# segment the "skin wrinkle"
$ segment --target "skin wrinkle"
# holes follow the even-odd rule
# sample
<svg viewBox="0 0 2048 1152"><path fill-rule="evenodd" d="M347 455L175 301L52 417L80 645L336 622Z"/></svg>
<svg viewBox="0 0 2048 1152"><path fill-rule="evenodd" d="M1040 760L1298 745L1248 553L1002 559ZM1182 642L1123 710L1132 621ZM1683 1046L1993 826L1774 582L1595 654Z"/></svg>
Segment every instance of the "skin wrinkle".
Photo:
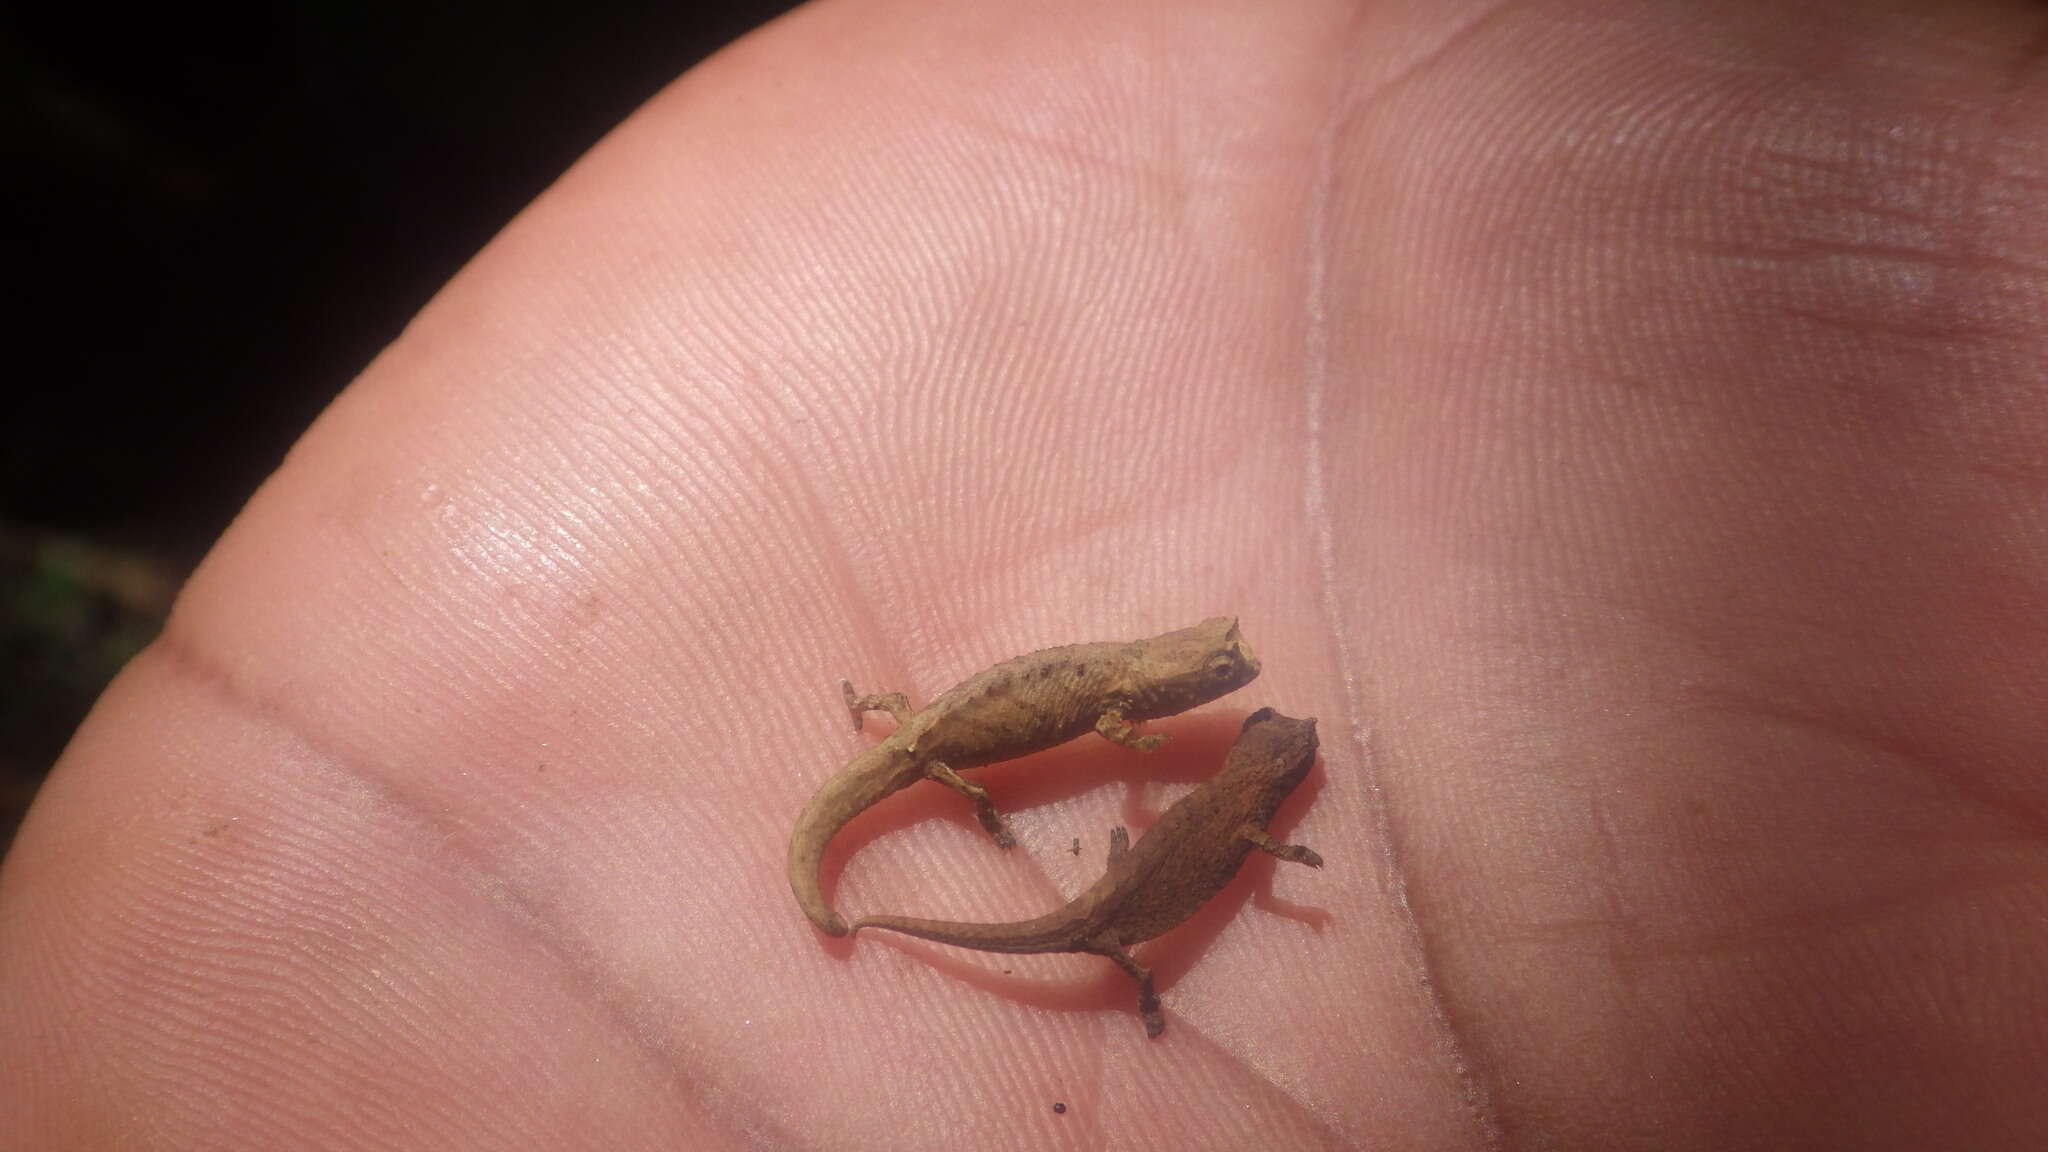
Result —
<svg viewBox="0 0 2048 1152"><path fill-rule="evenodd" d="M2046 873L2040 867L2023 863L1993 867L1955 867L1923 878L1915 887L1885 896L1857 897L1806 905L1763 916L1726 930L1670 935L1646 927L1641 918L1611 910L1608 915L1571 917L1538 922L1502 932L1494 938L1497 945L1509 949L1524 945L1553 946L1587 941L1599 947L1619 980L1631 984L1640 972L1668 959L1714 959L1761 951L1780 945L1806 946L1816 939L1883 922L1898 912L1938 903L1953 905L1959 890L1982 894L2040 885ZM2039 840L2019 837L2014 843L2031 846ZM1627 939L1611 939L1618 932ZM1809 927L1828 931L1806 932Z"/></svg>
<svg viewBox="0 0 2048 1152"><path fill-rule="evenodd" d="M2036 31L2016 52L2012 61L2006 70L2002 91L2008 96L2005 108L2009 109L2035 73L2048 58L2048 18L2044 18Z"/></svg>
<svg viewBox="0 0 2048 1152"><path fill-rule="evenodd" d="M1963 306L1978 317L1991 317L2010 322L2013 302L2014 286L1999 276L2014 277L2034 289L2033 296L2038 297L2043 280L2048 278L2048 265L1999 255L1994 238L1993 202L1989 190L2000 173L1995 138L1987 129L1980 139L1971 140L1951 162L1962 170L1963 184L1953 246L1971 262L1963 271L1976 273L1965 282L1970 287ZM1995 120L1987 116L1987 121L2003 124L2020 97L2016 91L2009 89L2002 94ZM2003 344L2019 344L2019 339L2008 334Z"/></svg>
<svg viewBox="0 0 2048 1152"><path fill-rule="evenodd" d="M1888 264L1921 266L1930 270L1995 271L2032 281L2048 281L2048 263L2029 262L2019 258L1975 251L1976 244L1960 244L1954 251L1893 241L1872 240L1854 241L1816 238L1795 243L1780 241L1750 243L1719 239L1697 241L1673 240L1670 250L1734 261L1798 265L1829 257L1880 260Z"/></svg>
<svg viewBox="0 0 2048 1152"><path fill-rule="evenodd" d="M1586 794L1590 824L1593 828L1598 856L1607 871L1596 878L1599 900L1606 913L1604 926L1610 929L1604 951L1617 973L1633 987L1637 970L1620 964L1619 960L1631 950L1642 950L1650 935L1640 912L1630 908L1621 888L1614 880L1624 872L1613 821L1603 787L1582 782L1578 789Z"/></svg>
<svg viewBox="0 0 2048 1152"><path fill-rule="evenodd" d="M951 122L970 128L980 137L1010 143L1094 174L1106 173L1130 177L1135 187L1177 196L1188 181L1189 173L1180 169L1178 156L1160 157L1151 149L1133 147L1119 154L1098 146L1091 146L1071 131L1035 131L1010 117L985 114L978 110L973 115L962 111L951 115Z"/></svg>
<svg viewBox="0 0 2048 1152"><path fill-rule="evenodd" d="M1776 314L1808 323L1814 327L1861 339L1891 338L1912 344L1947 345L1962 341L1974 341L2003 334L2001 326L1992 321L1974 322L1962 320L1930 318L1907 321L1874 318L1867 315L1852 317L1832 314L1822 309L1786 303L1774 308Z"/></svg>
<svg viewBox="0 0 2048 1152"><path fill-rule="evenodd" d="M1757 952L1784 945L1806 947L1830 937L1896 919L1901 913L1940 903L1954 908L1963 892L1979 896L2022 887L2038 888L2048 876L2048 867L2024 866L1993 868L1956 868L1924 877L1916 886L1881 896L1860 897L1798 907L1775 915L1759 916L1743 926L1719 932L1696 932L1683 940L1610 951L1611 956L1637 969L1657 960L1673 958L1719 958Z"/></svg>
<svg viewBox="0 0 2048 1152"><path fill-rule="evenodd" d="M1313 186L1303 227L1305 258L1303 359L1305 450L1303 508L1316 547L1318 598L1334 651L1346 715L1344 729L1359 764L1386 883L1418 964L1417 976L1437 1034L1441 1036L1469 1115L1479 1125L1486 1148L1505 1148L1507 1139L1492 1083L1470 1060L1470 1050L1437 974L1435 956L1419 916L1408 897L1406 877L1366 719L1356 658L1348 641L1340 595L1342 582L1336 557L1336 527L1328 499L1328 408L1331 377L1329 269L1337 139L1404 78L1413 77L1510 5L1503 3L1461 28L1421 62L1361 98L1349 76L1339 80L1317 144ZM1355 23L1348 38L1355 47L1360 35ZM1353 50L1334 54L1339 62L1353 57Z"/></svg>
<svg viewBox="0 0 2048 1152"><path fill-rule="evenodd" d="M882 653L881 665L908 679L908 655L883 620L874 596L864 594L856 562L841 530L840 521L830 513L810 475L805 456L771 418L778 411L772 403L764 404L765 413L745 403L763 390L757 386L732 388L731 393L753 419L747 428L693 401L690 388L669 388L662 394L688 411L681 423L695 422L725 431L724 444L737 457L757 466L757 479L772 485L786 477L787 484L779 486L790 496L784 506L792 513L792 537L807 525L824 546L815 551L830 577L846 594L843 599L851 618L848 623L861 651ZM687 457L688 436L674 438L680 456Z"/></svg>
<svg viewBox="0 0 2048 1152"><path fill-rule="evenodd" d="M890 628L879 607L881 597L864 588L844 526L811 478L811 460L824 457L793 442L783 428L763 428L757 434L782 446L790 460L786 468L771 469L769 475L787 474L800 501L794 505L807 513L824 546L819 551L835 581L843 587L847 607L852 611L859 651L883 653L882 668L903 683L910 683L910 662L904 637L916 638L920 632L910 621L900 621L895 629ZM798 420L812 430L828 427L834 436L853 438L854 433L835 418L839 413L855 411L853 398L841 396L807 406L797 402ZM900 690L863 685L865 691ZM852 490L856 504L862 494L857 487ZM849 490L843 485L835 485L835 490ZM741 395L751 394L747 389L738 389Z"/></svg>
<svg viewBox="0 0 2048 1152"><path fill-rule="evenodd" d="M809 475L809 470L800 457L787 471L819 538L818 553L832 577L845 591L843 602L852 616L851 625L860 642L859 651L882 653L881 668L894 671L905 682L910 681L908 656L884 622L875 597L864 592L852 554L841 532L838 520L830 514ZM858 685L862 691L898 690L869 685Z"/></svg>
<svg viewBox="0 0 2048 1152"><path fill-rule="evenodd" d="M685 1052L668 1037L655 1033L648 1015L636 1006L634 992L586 958L600 952L596 947L576 948L562 921L466 848L462 830L439 819L437 806L424 803L397 785L398 777L383 778L358 766L356 758L341 751L336 743L317 736L266 695L228 671L228 665L205 654L172 620L138 660L160 659L172 674L199 686L220 700L227 715L240 715L280 731L360 785L378 803L400 813L416 826L433 831L434 858L455 864L458 876L475 890L492 896L478 904L499 911L514 931L530 940L539 959L565 976L567 985L584 988L605 1022L644 1058L691 1084L711 1083L690 1067ZM740 1122L740 1093L705 1093L732 1102L720 1125L736 1133L774 1132L780 1145L795 1147L799 1142L768 1114L758 1112Z"/></svg>
<svg viewBox="0 0 2048 1152"><path fill-rule="evenodd" d="M1081 552L1094 538L1126 536L1137 526L1154 523L1186 505L1202 503L1191 495L1210 489L1229 490L1237 474L1223 467L1206 468L1202 478L1171 492L1161 486L1159 498L1149 502L1103 503L1098 514L1074 517L1070 528L1027 541L1020 537L1010 537L1002 543L1011 546L1028 542L1038 549L1030 554L1003 555L990 551L950 566L949 570L961 584L975 583L983 577L1031 569L1033 562L1051 555L1049 549L1055 546L1062 552ZM906 662L898 665L906 674L901 683L911 683ZM1239 456L1228 460L1233 469L1239 466ZM904 690L892 685L871 690ZM855 685L867 691L867 685Z"/></svg>
<svg viewBox="0 0 2048 1152"><path fill-rule="evenodd" d="M1859 335L1888 335L1943 346L1956 341L2014 340L2007 317L2016 284L2039 286L2048 267L1997 251L1987 192L1999 173L1991 132L1955 130L1945 121L1930 126L1935 142L1922 142L1910 156L1879 146L1875 152L1855 147L1847 157L1798 148L1765 150L1767 159L1816 171L1823 180L1854 181L1846 190L1836 183L1831 197L1815 190L1812 177L1787 182L1808 210L1836 209L1827 216L1874 217L1881 226L1876 235L1845 240L1816 236L1749 247L1731 242L1698 246L1709 254L1797 265L1839 260L1870 263L1887 275L1907 269L1926 280L1910 301L1898 301L1910 314L1898 315L1880 299L1849 315L1830 315L1812 304L1787 302L1778 310L1815 324ZM1907 185L1914 197L1905 204L1873 198L1865 176L1871 171L1901 168L1920 178ZM1960 185L1951 190L1941 187L1941 179L1960 175ZM2013 92L2002 103L2007 110L2019 99Z"/></svg>
<svg viewBox="0 0 2048 1152"><path fill-rule="evenodd" d="M1479 36L1518 6L1516 0L1501 0L1491 7L1477 13L1426 52L1374 86L1370 92L1359 94L1348 83L1339 104L1345 114L1332 125L1331 140L1344 135L1361 119L1401 91L1424 78L1456 50ZM1337 54L1340 61L1364 58L1357 46L1361 39L1357 24L1368 6L1361 4L1354 14L1354 26L1350 31L1350 47Z"/></svg>
<svg viewBox="0 0 2048 1152"><path fill-rule="evenodd" d="M1299 1119L1304 1127L1317 1134L1326 1147L1339 1148L1351 1146L1355 1141L1324 1118L1293 1090L1279 1083L1265 1070L1253 1064L1245 1053L1216 1042L1201 1028L1188 1026L1184 1018L1177 1016L1175 1026L1177 1033L1186 1026L1219 1064L1243 1072L1250 1082L1270 1088L1269 1098L1281 1105L1283 1111Z"/></svg>
<svg viewBox="0 0 2048 1152"><path fill-rule="evenodd" d="M2048 844L2048 814L2029 807L2023 797L1989 789L1976 778L1948 769L1908 739L1849 727L1817 714L1820 708L1800 709L1790 705L1782 694L1746 693L1704 684L1688 694L1703 707L1737 719L1775 721L1779 726L1805 732L1845 748L1869 750L1887 763L1897 765L1937 785L1939 795L1966 799L1980 811L2011 821L2024 836Z"/></svg>

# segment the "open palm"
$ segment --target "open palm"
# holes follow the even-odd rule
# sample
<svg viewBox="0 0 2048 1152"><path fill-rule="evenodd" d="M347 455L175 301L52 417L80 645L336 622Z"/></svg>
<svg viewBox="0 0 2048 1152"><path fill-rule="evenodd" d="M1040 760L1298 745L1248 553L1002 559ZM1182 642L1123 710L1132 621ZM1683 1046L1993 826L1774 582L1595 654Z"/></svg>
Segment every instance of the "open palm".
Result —
<svg viewBox="0 0 2048 1152"><path fill-rule="evenodd" d="M315 426L193 578L164 637L110 689L39 800L0 878L0 1108L27 1148L2040 1147L2048 1135L2048 387L2048 101L2040 11L2012 5L1593 4L824 4L769 27L685 78L610 137L473 263ZM980 774L1019 831L1016 850L992 848L957 796L924 784L858 821L832 862L841 909L992 920L1043 912L1100 874L1109 825L1142 819L1210 769L1248 708L1319 717L1324 762L1283 830L1329 862L1320 872L1256 861L1216 911L1153 946L1170 1026L1148 1042L1123 975L1096 958L1001 958L811 931L781 878L788 825L814 786L855 752L837 681L923 700L995 660L1048 644L1143 635L1234 613L1266 671L1150 756L1090 740Z"/></svg>

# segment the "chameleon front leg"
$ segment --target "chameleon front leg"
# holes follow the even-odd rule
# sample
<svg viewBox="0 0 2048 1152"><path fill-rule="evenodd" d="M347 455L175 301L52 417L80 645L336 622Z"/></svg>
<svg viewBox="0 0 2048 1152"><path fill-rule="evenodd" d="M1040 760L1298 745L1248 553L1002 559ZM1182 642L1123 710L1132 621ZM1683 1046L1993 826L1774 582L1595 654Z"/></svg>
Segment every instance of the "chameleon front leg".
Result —
<svg viewBox="0 0 2048 1152"><path fill-rule="evenodd" d="M1112 942L1101 942L1094 950L1113 961L1138 984L1138 1008L1149 1039L1158 1037L1164 1031L1164 1020L1150 970L1140 964L1124 949Z"/></svg>
<svg viewBox="0 0 2048 1152"><path fill-rule="evenodd" d="M1114 826L1111 830L1109 837L1109 846L1107 862L1110 867L1114 867L1128 851L1130 846L1130 841L1127 829L1123 826Z"/></svg>
<svg viewBox="0 0 2048 1152"><path fill-rule="evenodd" d="M1094 730L1104 738L1112 742L1142 751L1154 751L1166 741L1166 736L1162 734L1138 735L1121 708L1113 707L1099 715Z"/></svg>
<svg viewBox="0 0 2048 1152"><path fill-rule="evenodd" d="M1248 823L1239 830L1240 837L1260 849L1282 860L1319 868L1323 867L1323 860L1317 853L1305 846L1284 844L1276 840L1261 827Z"/></svg>
<svg viewBox="0 0 2048 1152"><path fill-rule="evenodd" d="M961 794L973 804L977 818L999 847L1008 848L1014 845L1015 839L1002 815L996 810L985 787L966 780L942 761L931 760L925 762L924 769L927 777Z"/></svg>
<svg viewBox="0 0 2048 1152"><path fill-rule="evenodd" d="M849 681L842 679L842 691L856 731L862 730L865 712L874 711L886 711L893 717L899 726L906 724L913 714L905 694L899 692L859 695Z"/></svg>

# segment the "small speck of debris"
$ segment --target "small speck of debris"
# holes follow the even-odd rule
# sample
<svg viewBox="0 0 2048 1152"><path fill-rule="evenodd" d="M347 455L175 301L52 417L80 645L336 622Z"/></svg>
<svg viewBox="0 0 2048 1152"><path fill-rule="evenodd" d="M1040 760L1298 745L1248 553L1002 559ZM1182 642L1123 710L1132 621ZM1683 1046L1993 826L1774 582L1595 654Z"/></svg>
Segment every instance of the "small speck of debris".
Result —
<svg viewBox="0 0 2048 1152"><path fill-rule="evenodd" d="M1055 1114L1064 1114L1067 1110L1067 1105L1063 1102L1054 1102L1052 1109Z"/></svg>
<svg viewBox="0 0 2048 1152"><path fill-rule="evenodd" d="M1071 853L1076 856L1080 855L1081 849L1081 840L1077 837L1073 839Z"/></svg>

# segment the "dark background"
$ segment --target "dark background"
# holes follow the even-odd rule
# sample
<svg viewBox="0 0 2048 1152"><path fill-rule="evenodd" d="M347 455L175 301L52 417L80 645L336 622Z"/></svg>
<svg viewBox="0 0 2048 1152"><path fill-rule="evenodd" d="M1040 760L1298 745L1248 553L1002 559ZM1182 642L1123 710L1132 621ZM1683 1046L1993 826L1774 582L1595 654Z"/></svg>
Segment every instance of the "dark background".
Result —
<svg viewBox="0 0 2048 1152"><path fill-rule="evenodd" d="M607 130L700 58L794 4L757 2L409 3L316 1L296 4L215 3L139 16L88 4L10 5L0 19L10 230L15 379L0 405L0 827L3 851L37 785L110 676L156 633L179 583L309 421L480 246Z"/></svg>

